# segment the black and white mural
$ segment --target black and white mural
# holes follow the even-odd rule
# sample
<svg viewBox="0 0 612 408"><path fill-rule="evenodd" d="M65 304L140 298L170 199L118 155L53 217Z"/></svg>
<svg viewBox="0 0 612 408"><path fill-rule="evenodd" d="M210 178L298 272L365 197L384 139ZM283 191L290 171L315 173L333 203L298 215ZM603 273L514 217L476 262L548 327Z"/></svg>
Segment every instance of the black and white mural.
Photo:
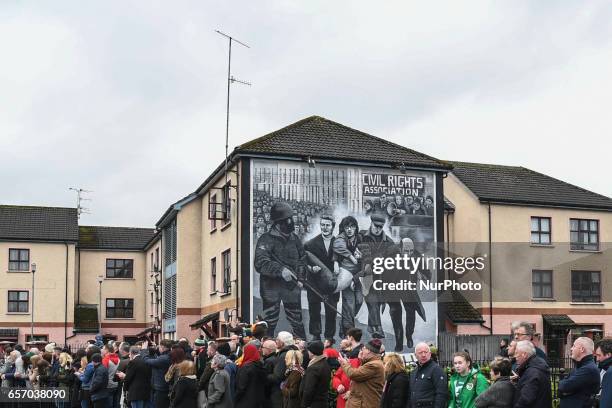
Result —
<svg viewBox="0 0 612 408"><path fill-rule="evenodd" d="M251 162L252 254L251 320L260 315L268 324L269 335L273 336L284 329L303 339L343 338L349 327L360 327L364 333L363 341L381 337L387 350L407 352L419 341L435 341L437 330L437 306L435 298L427 298L416 291L400 298L388 299L372 289L372 264L375 257L389 257L407 253L411 256L435 256L436 197L434 173L422 171L405 171L355 166L317 164L314 168L303 162L256 159ZM412 275L408 279L436 279L435 269Z"/></svg>

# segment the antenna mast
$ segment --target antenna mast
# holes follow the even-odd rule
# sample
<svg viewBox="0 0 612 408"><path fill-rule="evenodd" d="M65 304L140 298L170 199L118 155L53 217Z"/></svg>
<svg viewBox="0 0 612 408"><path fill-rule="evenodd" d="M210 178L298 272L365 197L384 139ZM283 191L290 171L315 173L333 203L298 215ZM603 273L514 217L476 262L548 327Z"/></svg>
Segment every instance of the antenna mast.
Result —
<svg viewBox="0 0 612 408"><path fill-rule="evenodd" d="M78 188L70 187L69 190L74 191L77 193L77 213L79 220L82 213L89 214L90 214L89 209L82 206L82 201L91 201L91 199L87 198L85 198L81 195L84 193L90 193L94 191Z"/></svg>
<svg viewBox="0 0 612 408"><path fill-rule="evenodd" d="M230 104L230 87L232 83L236 82L244 85L251 86L251 83L244 81L239 80L233 77L231 73L231 62L232 42L235 42L247 48L251 48L249 46L233 37L222 32L218 30L214 30L219 34L227 38L229 42L228 63L227 91L226 118L226 127L225 150L225 175L226 183L228 180L228 155L229 133L229 126Z"/></svg>

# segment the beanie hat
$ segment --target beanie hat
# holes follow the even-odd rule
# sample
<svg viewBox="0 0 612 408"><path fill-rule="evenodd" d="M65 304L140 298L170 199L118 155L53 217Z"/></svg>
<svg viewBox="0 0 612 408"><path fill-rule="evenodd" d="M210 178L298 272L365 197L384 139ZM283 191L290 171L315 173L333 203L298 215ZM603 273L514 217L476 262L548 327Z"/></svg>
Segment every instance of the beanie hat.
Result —
<svg viewBox="0 0 612 408"><path fill-rule="evenodd" d="M278 202L280 203L275 203L272 207L270 211L270 218L272 222L280 221L292 217L293 211L290 205L284 202Z"/></svg>
<svg viewBox="0 0 612 408"><path fill-rule="evenodd" d="M312 341L308 343L307 349L313 354L319 356L323 354L324 348L323 343L319 340L315 341Z"/></svg>
<svg viewBox="0 0 612 408"><path fill-rule="evenodd" d="M278 332L277 339L280 340L285 346L289 346L294 345L294 339L292 334L288 332L284 331Z"/></svg>
<svg viewBox="0 0 612 408"><path fill-rule="evenodd" d="M332 348L327 348L324 350L324 354L329 358L338 358L339 356L339 352L336 350Z"/></svg>
<svg viewBox="0 0 612 408"><path fill-rule="evenodd" d="M227 357L231 354L231 349L229 343L225 343L220 343L217 348L217 351L218 353Z"/></svg>
<svg viewBox="0 0 612 408"><path fill-rule="evenodd" d="M198 347L201 347L206 345L206 341L198 338L198 339L195 340L194 345Z"/></svg>
<svg viewBox="0 0 612 408"><path fill-rule="evenodd" d="M375 338L368 342L365 346L367 349L374 353L379 354L380 354L382 343L380 339Z"/></svg>

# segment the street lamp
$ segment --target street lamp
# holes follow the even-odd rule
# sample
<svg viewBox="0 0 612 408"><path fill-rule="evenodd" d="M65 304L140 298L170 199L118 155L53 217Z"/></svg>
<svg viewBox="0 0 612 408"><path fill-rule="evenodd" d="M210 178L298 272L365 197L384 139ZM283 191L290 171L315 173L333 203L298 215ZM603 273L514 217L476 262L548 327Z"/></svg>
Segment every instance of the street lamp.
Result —
<svg viewBox="0 0 612 408"><path fill-rule="evenodd" d="M31 337L30 341L34 341L34 297L35 281L36 263L31 263L32 279L31 300L31 336Z"/></svg>
<svg viewBox="0 0 612 408"><path fill-rule="evenodd" d="M101 292L101 286L104 279L105 278L101 275L97 276L97 280L99 284L99 309L98 313L99 327L99 332L100 336L102 334L101 327L102 312L101 308L102 306L101 299L102 301Z"/></svg>

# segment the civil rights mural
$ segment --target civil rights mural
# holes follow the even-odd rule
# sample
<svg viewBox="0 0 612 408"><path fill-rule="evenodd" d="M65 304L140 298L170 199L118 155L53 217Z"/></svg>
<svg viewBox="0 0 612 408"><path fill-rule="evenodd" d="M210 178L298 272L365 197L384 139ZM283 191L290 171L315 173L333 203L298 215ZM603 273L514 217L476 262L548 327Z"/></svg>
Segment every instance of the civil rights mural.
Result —
<svg viewBox="0 0 612 408"><path fill-rule="evenodd" d="M251 169L252 246L251 257L252 321L257 315L268 323L268 336L275 336L280 330L288 330L303 339L343 338L350 327L360 327L364 333L363 342L375 337L382 339L387 350L407 352L419 341L435 341L437 330L437 307L435 299L426 298L417 291L392 301L373 289L372 263L375 257L392 257L398 254L434 256L436 194L433 173L417 171L404 172L377 168L319 164L310 168L306 162L252 160ZM436 280L436 270L426 270L406 277L412 280L425 279Z"/></svg>

